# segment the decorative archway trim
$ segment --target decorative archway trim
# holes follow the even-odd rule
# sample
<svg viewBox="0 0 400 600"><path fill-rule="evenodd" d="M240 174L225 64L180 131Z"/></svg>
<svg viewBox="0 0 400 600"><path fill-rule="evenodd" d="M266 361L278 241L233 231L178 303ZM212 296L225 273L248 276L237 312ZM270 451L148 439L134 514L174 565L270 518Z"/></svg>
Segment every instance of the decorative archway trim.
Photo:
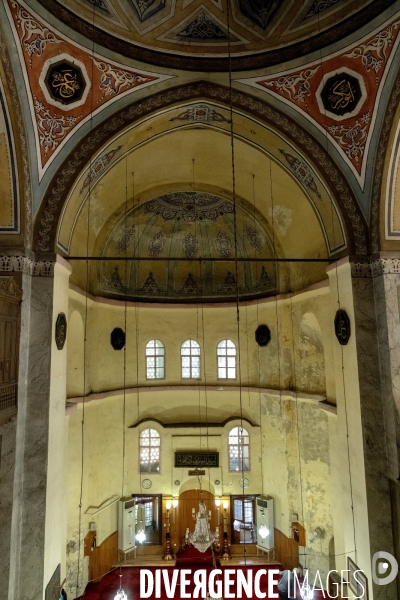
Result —
<svg viewBox="0 0 400 600"><path fill-rule="evenodd" d="M83 139L66 159L54 176L45 195L40 209L36 218L34 231L35 251L45 253L54 251L57 225L59 216L73 182L92 156L110 139L135 121L158 110L180 102L200 98L216 99L229 105L230 101L230 89L210 82L201 81L188 85L179 86L155 94L133 103L128 107L121 110L98 126ZM248 94L234 90L232 96L232 107L251 114L260 121L276 127L295 144L316 164L326 179L338 204L346 223L350 253L366 256L368 248L368 228L359 206L347 182L322 146L294 121L276 109Z"/></svg>
<svg viewBox="0 0 400 600"><path fill-rule="evenodd" d="M157 423L160 427L165 428L223 428L229 423L233 421L242 421L248 423L252 427L258 427L246 418L242 418L239 416L232 416L221 422L186 422L164 423L157 419L144 418L129 426L129 428L137 428L142 424L148 422L152 422Z"/></svg>

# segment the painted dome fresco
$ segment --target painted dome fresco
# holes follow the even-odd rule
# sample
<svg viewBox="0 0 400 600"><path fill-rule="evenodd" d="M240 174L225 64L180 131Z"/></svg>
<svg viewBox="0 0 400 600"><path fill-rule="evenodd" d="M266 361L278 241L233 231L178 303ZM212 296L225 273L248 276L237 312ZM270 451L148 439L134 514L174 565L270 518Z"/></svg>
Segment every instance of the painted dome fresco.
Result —
<svg viewBox="0 0 400 600"><path fill-rule="evenodd" d="M391 0L378 2L364 0L231 0L228 9L227 0L62 0L41 0L42 5L69 26L113 51L146 62L171 68L190 69L204 69L207 65L214 70L228 70L227 60L217 60L227 56L229 47L235 60L234 69L250 69L271 64L278 64L336 42L343 36L366 24L390 4Z"/></svg>
<svg viewBox="0 0 400 600"><path fill-rule="evenodd" d="M106 238L101 255L108 258L100 262L99 295L133 298L164 302L175 302L196 300L215 301L236 298L237 292L241 298L267 295L275 291L275 263L268 260L274 256L271 243L265 229L250 211L240 205L235 206L230 200L204 192L176 192L159 196L127 211ZM128 260L132 256L141 257L139 261Z"/></svg>

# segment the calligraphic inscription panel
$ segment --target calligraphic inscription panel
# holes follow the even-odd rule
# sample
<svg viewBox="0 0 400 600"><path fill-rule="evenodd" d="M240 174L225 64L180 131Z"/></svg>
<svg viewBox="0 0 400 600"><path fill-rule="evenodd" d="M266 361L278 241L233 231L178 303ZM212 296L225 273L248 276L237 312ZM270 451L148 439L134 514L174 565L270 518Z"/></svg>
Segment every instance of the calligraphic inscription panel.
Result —
<svg viewBox="0 0 400 600"><path fill-rule="evenodd" d="M341 345L347 345L351 334L350 323L349 317L345 311L341 309L339 309L336 314L334 322L335 334L338 340Z"/></svg>
<svg viewBox="0 0 400 600"><path fill-rule="evenodd" d="M175 468L184 467L194 468L197 467L206 467L210 468L219 467L219 452L175 452Z"/></svg>
<svg viewBox="0 0 400 600"><path fill-rule="evenodd" d="M52 64L49 68L45 80L46 86L51 97L55 100L67 105L80 100L84 92L86 85L81 69L77 65L65 60Z"/></svg>
<svg viewBox="0 0 400 600"><path fill-rule="evenodd" d="M325 109L330 112L338 116L342 116L348 113L353 112L360 100L362 95L359 81L354 77L347 73L343 72L329 78L322 89L321 96Z"/></svg>

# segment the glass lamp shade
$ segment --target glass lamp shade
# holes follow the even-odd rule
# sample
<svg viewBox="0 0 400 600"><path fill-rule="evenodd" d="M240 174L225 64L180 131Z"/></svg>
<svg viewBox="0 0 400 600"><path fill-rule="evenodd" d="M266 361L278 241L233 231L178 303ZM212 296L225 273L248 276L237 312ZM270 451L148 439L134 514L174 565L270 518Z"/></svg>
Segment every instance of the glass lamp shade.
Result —
<svg viewBox="0 0 400 600"><path fill-rule="evenodd" d="M173 508L177 508L178 504L178 500L177 499L173 499L172 503L173 507Z"/></svg>
<svg viewBox="0 0 400 600"><path fill-rule="evenodd" d="M127 596L125 592L121 589L119 589L116 594L114 598L114 600L127 600Z"/></svg>
<svg viewBox="0 0 400 600"><path fill-rule="evenodd" d="M262 539L266 539L268 537L269 533L269 530L264 524L260 526L259 531L259 535L260 535Z"/></svg>
<svg viewBox="0 0 400 600"><path fill-rule="evenodd" d="M142 530L142 529L138 531L135 537L138 542L142 544L146 539L146 536L144 530Z"/></svg>
<svg viewBox="0 0 400 600"><path fill-rule="evenodd" d="M202 500L199 504L199 511L196 516L196 520L195 529L193 533L189 535L189 541L196 549L203 553L217 540L217 535L211 532L209 524L209 516L207 513L206 506Z"/></svg>
<svg viewBox="0 0 400 600"><path fill-rule="evenodd" d="M301 592L301 596L303 599L304 600L313 600L314 592L313 587L310 587L312 586L306 584L303 588Z"/></svg>

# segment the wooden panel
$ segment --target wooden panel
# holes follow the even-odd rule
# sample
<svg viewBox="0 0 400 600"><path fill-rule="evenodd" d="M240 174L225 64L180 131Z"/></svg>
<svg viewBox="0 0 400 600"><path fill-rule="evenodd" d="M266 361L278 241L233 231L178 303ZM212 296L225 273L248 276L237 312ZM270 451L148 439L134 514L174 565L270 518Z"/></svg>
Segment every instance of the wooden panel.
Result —
<svg viewBox="0 0 400 600"><path fill-rule="evenodd" d="M189 528L190 533L194 532L195 521L192 516L192 507L198 512L200 497L200 490L187 490L180 495L178 506L175 510L171 507L170 516L170 526L171 542L174 553L183 545L186 528ZM204 490L202 494L207 510L211 510L210 528L213 532L218 525L220 529L220 543L222 543L223 521L223 501L230 499L221 496L221 504L218 510L215 504L215 496L209 492ZM166 512L165 505L168 500L163 498L163 522L165 525L165 514ZM227 513L227 520L229 524L229 507ZM165 532L164 534L163 544L165 544ZM166 531L164 526L164 532Z"/></svg>
<svg viewBox="0 0 400 600"><path fill-rule="evenodd" d="M298 544L300 546L305 546L306 544L306 539L305 530L303 526L299 523L297 522L293 522L292 525L292 529L294 533L293 536L295 540Z"/></svg>
<svg viewBox="0 0 400 600"><path fill-rule="evenodd" d="M280 562L284 569L292 569L298 566L299 562L299 556L298 545L294 539L288 537L276 528L275 531L275 556L276 560Z"/></svg>
<svg viewBox="0 0 400 600"><path fill-rule="evenodd" d="M90 545L89 548L89 581L99 580L107 573L118 560L118 532L115 532L105 539L103 543L92 551L90 551Z"/></svg>

